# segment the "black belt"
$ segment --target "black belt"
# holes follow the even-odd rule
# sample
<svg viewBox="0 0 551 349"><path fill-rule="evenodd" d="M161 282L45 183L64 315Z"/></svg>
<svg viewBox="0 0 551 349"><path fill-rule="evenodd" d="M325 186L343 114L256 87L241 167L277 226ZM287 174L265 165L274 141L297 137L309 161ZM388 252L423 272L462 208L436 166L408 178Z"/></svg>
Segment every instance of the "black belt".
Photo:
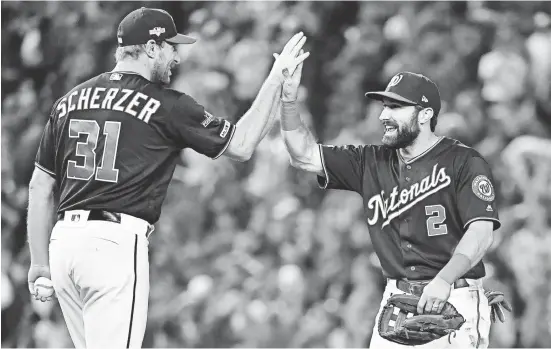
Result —
<svg viewBox="0 0 551 349"><path fill-rule="evenodd" d="M419 296L421 296L424 288L430 281L416 281L396 280L396 287L402 291L408 293ZM453 289L468 287L469 285L466 279L458 279L453 285Z"/></svg>
<svg viewBox="0 0 551 349"><path fill-rule="evenodd" d="M121 214L119 213L102 210L94 209L89 211L88 220L105 221L116 223L121 223ZM69 221L78 221L81 219L80 214L76 213L72 213ZM65 219L65 212L62 212L57 215L58 220L62 220Z"/></svg>

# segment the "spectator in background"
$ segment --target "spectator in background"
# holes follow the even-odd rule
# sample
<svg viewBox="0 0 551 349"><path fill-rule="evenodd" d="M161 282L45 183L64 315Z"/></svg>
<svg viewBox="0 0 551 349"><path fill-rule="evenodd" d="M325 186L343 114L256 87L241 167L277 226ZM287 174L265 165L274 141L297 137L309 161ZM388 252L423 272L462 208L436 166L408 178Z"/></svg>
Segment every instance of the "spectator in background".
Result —
<svg viewBox="0 0 551 349"><path fill-rule="evenodd" d="M528 304L549 304L551 291L543 284L533 287L537 277L544 281L551 268L544 248L550 225L534 227L534 205L545 208L549 192L539 179L519 177L515 171L550 175L543 162L529 153L511 157L505 154L530 144L524 134L549 140L551 107L549 71L549 2L170 2L155 3L175 15L177 27L201 39L187 59L187 64L174 71L172 87L196 97L198 101L235 122L252 101L254 91L268 72L270 55L296 31L305 30L314 55L305 69L301 96L301 114L313 114L317 140L329 143L378 143L382 132L376 117L362 119L360 115L378 115L382 107L365 99L361 91L378 89L405 64L416 70L426 66L436 39L450 51L430 64L443 68L436 83L449 92L436 131L458 137L488 157L496 176L504 222L493 248L487 283L513 296L515 313L505 324L493 326L491 347L546 347L551 341L545 320L551 311ZM320 193L313 180L289 167L278 132L267 136L249 163L237 165L228 160L210 161L196 152L182 153L151 245L151 312L144 347L260 346L264 343L313 343L317 346L364 347L371 337L373 302L382 295L379 267L361 215L361 202L343 193ZM67 89L112 66L115 47L115 23L133 9L145 4L132 2L2 2L2 265L14 288L14 299L2 314L2 347L34 347L33 321L62 324L58 304L54 304L52 320L39 318L26 294L25 213L29 168L26 158L33 157L39 139L33 125L43 125L53 102ZM536 107L523 109L517 100L506 101L506 106L493 111L481 92L487 80L479 76L479 62L484 54L497 51L495 35L500 20L506 16L518 20L501 24L518 33L513 54L527 67L526 86L510 91L524 91L521 97ZM277 314L281 296L276 282L279 269L290 263L300 268L306 293L301 311L293 310L295 327L283 327ZM178 296L192 292L203 274L213 279L209 295L188 303ZM428 20L438 19L442 28L419 36ZM237 62L253 58L256 78ZM512 126L528 115L541 123ZM248 335L248 326L259 331L257 336ZM530 193L536 189L542 194L537 201ZM238 235L244 237L245 244L233 242ZM530 205L522 204L529 197Z"/></svg>

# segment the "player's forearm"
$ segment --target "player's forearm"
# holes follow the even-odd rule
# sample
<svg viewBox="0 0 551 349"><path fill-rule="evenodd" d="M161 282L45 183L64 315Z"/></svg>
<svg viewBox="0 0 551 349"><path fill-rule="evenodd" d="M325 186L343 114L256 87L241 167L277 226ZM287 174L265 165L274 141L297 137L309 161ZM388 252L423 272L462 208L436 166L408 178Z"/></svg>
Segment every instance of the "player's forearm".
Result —
<svg viewBox="0 0 551 349"><path fill-rule="evenodd" d="M268 121L265 126L261 134L259 142L261 141L272 128L275 122L278 118L281 112L281 110L280 112L281 106L280 93L281 87L278 92L275 94L273 102Z"/></svg>
<svg viewBox="0 0 551 349"><path fill-rule="evenodd" d="M473 267L481 261L486 252L493 242L493 235L492 231L477 231L477 229L470 228L463 236L455 250L454 254L450 260L439 273L438 276L450 284L454 282L466 273Z"/></svg>
<svg viewBox="0 0 551 349"><path fill-rule="evenodd" d="M317 172L321 169L314 165L316 162L314 158L317 154L316 150L318 145L314 137L301 119L297 109L296 102L282 102L281 113L281 131L285 145L290 155L292 166L305 171L313 172Z"/></svg>
<svg viewBox="0 0 551 349"><path fill-rule="evenodd" d="M29 189L29 199L27 219L27 226L29 247L31 256L31 264L36 265L49 265L49 255L48 250L50 234L54 223L54 194L52 188L42 186L31 181Z"/></svg>
<svg viewBox="0 0 551 349"><path fill-rule="evenodd" d="M269 130L275 119L276 114L273 109L281 89L281 84L279 80L269 77L264 83L251 107L243 116L236 125L237 127L234 137L237 142L239 147L250 157L259 143Z"/></svg>

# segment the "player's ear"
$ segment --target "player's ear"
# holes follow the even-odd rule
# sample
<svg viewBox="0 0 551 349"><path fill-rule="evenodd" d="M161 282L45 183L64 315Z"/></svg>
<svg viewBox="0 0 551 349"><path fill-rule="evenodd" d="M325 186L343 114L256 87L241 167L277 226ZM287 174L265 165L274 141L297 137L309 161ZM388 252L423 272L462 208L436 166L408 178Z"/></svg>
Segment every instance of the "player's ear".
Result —
<svg viewBox="0 0 551 349"><path fill-rule="evenodd" d="M428 123L430 123L430 121L434 114L434 112L432 108L425 108L419 112L418 119L419 123L423 124Z"/></svg>
<svg viewBox="0 0 551 349"><path fill-rule="evenodd" d="M157 45L155 41L151 39L145 45L145 52L149 58L154 58L155 56L155 50L157 49Z"/></svg>

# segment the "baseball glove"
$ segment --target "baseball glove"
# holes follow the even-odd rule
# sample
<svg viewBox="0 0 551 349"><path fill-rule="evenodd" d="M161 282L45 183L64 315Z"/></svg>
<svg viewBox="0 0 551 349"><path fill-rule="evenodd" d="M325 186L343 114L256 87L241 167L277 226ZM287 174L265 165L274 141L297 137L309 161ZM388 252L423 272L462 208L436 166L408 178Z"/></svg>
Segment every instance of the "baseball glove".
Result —
<svg viewBox="0 0 551 349"><path fill-rule="evenodd" d="M496 323L498 318L502 323L505 322L504 315L502 308L510 312L512 311L512 308L508 301L505 298L503 293L498 291L486 290L485 294L488 299L488 303L491 308L490 318L492 323Z"/></svg>
<svg viewBox="0 0 551 349"><path fill-rule="evenodd" d="M393 342L405 345L419 345L427 343L447 335L451 335L462 326L465 321L464 317L460 314L452 304L447 301L440 314L417 314L417 307L420 297L414 295L404 294L398 294L390 297L383 309L378 324L378 329L381 337Z"/></svg>

